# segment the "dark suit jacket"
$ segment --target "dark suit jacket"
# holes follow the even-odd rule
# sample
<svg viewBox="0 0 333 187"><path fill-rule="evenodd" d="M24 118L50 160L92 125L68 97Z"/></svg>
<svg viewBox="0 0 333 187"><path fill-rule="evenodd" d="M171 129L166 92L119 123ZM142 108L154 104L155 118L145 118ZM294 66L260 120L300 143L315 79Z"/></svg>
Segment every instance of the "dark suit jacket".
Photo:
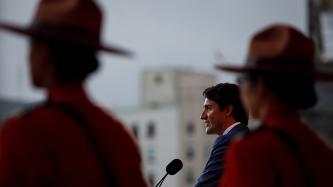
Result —
<svg viewBox="0 0 333 187"><path fill-rule="evenodd" d="M233 128L225 135L220 135L215 141L212 148L211 154L201 175L197 180L197 183L193 186L196 187L216 187L223 172L225 156L225 153L228 146L232 139L238 134L242 133L246 134L250 132L247 126L243 124L239 124Z"/></svg>

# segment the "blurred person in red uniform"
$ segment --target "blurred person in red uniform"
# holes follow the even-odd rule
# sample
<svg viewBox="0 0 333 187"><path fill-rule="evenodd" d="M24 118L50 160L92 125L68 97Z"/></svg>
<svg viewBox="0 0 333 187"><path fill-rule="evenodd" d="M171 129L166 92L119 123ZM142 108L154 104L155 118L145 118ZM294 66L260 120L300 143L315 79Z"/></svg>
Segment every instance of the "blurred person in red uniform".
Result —
<svg viewBox="0 0 333 187"><path fill-rule="evenodd" d="M332 75L328 72L321 72L315 69L315 46L312 40L293 27L281 24L277 24L263 29L254 35L250 44L246 65L242 67L227 65L219 65L218 68L228 71L240 73L239 82L241 90L241 97L245 107L251 113L252 117L261 121L261 126L251 134L233 144L227 152L225 172L220 182L220 187L266 187L270 186L293 187L303 187L312 186L323 187L332 186L333 172L333 152L302 120L298 111L312 107L317 101L314 85L315 80L332 80Z"/></svg>
<svg viewBox="0 0 333 187"><path fill-rule="evenodd" d="M83 85L87 77L98 68L97 51L101 50L123 56L131 55L128 51L104 45L100 41L100 35L102 19L102 15L100 10L93 0L40 0L32 25L26 27L22 27L6 23L0 21L0 28L8 31L31 36L30 67L33 84L37 87L45 89L48 95L48 101L30 111L7 120L1 130L0 145L0 186L39 186L98 187L113 186L134 187L143 187L147 186L141 171L141 160L137 146L131 136L120 123L97 106L89 98L84 90Z"/></svg>

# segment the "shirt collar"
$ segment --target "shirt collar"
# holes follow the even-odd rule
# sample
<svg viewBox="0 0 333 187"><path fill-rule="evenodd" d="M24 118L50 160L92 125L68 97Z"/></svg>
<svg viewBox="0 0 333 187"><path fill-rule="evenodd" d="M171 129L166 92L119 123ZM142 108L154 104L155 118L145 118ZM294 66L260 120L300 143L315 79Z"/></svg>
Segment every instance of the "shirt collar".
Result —
<svg viewBox="0 0 333 187"><path fill-rule="evenodd" d="M228 127L223 133L223 135L225 135L229 133L232 129L233 128L241 123L239 122L237 122L233 124Z"/></svg>

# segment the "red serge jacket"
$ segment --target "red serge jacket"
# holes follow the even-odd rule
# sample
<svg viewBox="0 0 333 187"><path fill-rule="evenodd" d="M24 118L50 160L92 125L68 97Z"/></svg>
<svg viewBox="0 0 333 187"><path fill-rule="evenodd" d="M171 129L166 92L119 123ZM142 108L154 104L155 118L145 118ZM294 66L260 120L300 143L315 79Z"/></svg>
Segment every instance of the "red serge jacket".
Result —
<svg viewBox="0 0 333 187"><path fill-rule="evenodd" d="M305 186L305 180L300 169L299 159L303 159L306 170L315 187L325 187L332 186L333 172L333 151L321 141L314 132L309 129L308 126L301 121L297 114L289 118L283 118L272 115L267 117L264 121L265 126L282 130L292 137L299 150L300 153L303 158L298 158L278 136L268 131L258 131L233 144L227 152L226 165L225 173L220 182L220 187L270 187L274 186L293 187Z"/></svg>
<svg viewBox="0 0 333 187"><path fill-rule="evenodd" d="M89 187L102 187L107 186L106 178L93 150L90 140L83 131L79 124L65 113L56 108L45 106L41 106L23 115L11 119L6 122L1 130L0 149L0 186L8 186L13 187L20 186L35 187L48 186ZM102 149L101 151L107 159L108 166L116 179L117 186L124 187L145 187L147 186L141 171L141 161L137 146L130 135L119 122L109 116L98 107L91 103L82 88L63 89L59 88L50 90L49 95L49 99L53 102L65 103L74 107L80 111L88 122L96 135L97 141Z"/></svg>

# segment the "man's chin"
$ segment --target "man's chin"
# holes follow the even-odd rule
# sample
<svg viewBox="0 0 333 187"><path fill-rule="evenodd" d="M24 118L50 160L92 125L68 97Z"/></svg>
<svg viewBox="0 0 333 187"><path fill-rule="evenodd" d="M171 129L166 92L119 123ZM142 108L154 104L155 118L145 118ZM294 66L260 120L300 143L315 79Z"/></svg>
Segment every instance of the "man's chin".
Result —
<svg viewBox="0 0 333 187"><path fill-rule="evenodd" d="M206 134L211 135L209 134L214 134L214 133L210 128L206 128Z"/></svg>

